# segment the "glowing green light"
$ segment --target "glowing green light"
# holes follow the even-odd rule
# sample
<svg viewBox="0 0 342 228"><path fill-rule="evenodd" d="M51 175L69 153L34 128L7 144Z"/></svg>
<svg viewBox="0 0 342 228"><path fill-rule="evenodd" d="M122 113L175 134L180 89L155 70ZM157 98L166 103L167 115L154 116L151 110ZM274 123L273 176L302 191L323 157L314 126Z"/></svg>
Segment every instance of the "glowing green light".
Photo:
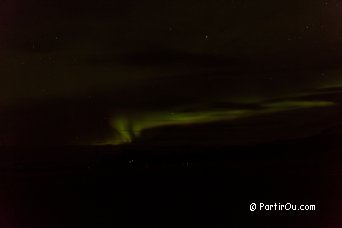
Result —
<svg viewBox="0 0 342 228"><path fill-rule="evenodd" d="M269 109L280 110L285 110L301 108L309 108L322 107L326 107L331 106L336 104L334 102L324 101L283 101L281 102L280 102L264 104L263 107L265 107Z"/></svg>
<svg viewBox="0 0 342 228"><path fill-rule="evenodd" d="M238 109L216 110L185 112L144 112L139 114L115 116L111 121L111 126L119 135L112 140L106 142L108 143L113 144L131 143L136 138L140 136L141 132L146 129L164 126L206 123L222 121L228 121L258 115L274 113L299 109L307 108L326 107L335 105L335 102L325 101L281 101L277 102L267 103L260 105L260 109Z"/></svg>

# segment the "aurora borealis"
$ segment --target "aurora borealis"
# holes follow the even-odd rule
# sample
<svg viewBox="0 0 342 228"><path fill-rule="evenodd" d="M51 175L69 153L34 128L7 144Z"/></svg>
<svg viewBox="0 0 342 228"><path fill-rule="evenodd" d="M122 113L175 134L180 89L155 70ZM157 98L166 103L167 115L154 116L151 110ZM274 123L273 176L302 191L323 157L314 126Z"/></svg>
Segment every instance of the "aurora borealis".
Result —
<svg viewBox="0 0 342 228"><path fill-rule="evenodd" d="M293 102L284 102L265 104L262 105L262 109L252 110L244 109L208 111L198 112L184 112L176 113L172 112L160 113L139 113L136 118L125 115L121 117L114 117L112 121L112 126L119 134L115 136L107 142L105 140L104 144L118 144L131 142L140 135L143 130L156 127L176 125L188 125L202 123L207 123L223 121L231 121L235 119L244 118L251 116L273 113L306 108L327 107L337 105L333 102L323 101L295 101Z"/></svg>
<svg viewBox="0 0 342 228"><path fill-rule="evenodd" d="M341 87L341 5L340 1L294 0L279 3L266 0L256 2L248 0L236 1L157 1L151 0L140 3L117 1L102 1L95 3L80 1L48 1L36 0L28 1L0 1L0 80L1 88L0 92L1 118L0 141L2 145L118 144L133 141L147 130L153 129L157 132L165 126L185 126L201 124L236 122L262 116L272 119L283 113L291 113L291 121L296 122L295 112L304 110L320 119L326 109L339 110Z"/></svg>

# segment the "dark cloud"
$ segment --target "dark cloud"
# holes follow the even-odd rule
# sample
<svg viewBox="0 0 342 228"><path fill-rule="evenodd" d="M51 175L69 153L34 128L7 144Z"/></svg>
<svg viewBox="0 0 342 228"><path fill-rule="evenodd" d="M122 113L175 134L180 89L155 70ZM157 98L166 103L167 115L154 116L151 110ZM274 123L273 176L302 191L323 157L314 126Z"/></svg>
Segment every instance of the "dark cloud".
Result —
<svg viewBox="0 0 342 228"><path fill-rule="evenodd" d="M317 101L326 96L315 90L341 86L340 72L340 48L341 34L336 5L309 0L277 2L267 0L257 1L160 1L150 0L141 2L125 1L50 1L36 0L30 1L0 1L0 78L1 136L4 141L21 144L41 144L92 142L97 139L108 137L112 134L111 119L117 113L135 113L163 112L177 110L181 108L210 111L220 108L254 110L266 102L276 99L285 100L289 97L298 97L300 93L311 91L316 94ZM327 98L327 101L338 102L338 99Z"/></svg>

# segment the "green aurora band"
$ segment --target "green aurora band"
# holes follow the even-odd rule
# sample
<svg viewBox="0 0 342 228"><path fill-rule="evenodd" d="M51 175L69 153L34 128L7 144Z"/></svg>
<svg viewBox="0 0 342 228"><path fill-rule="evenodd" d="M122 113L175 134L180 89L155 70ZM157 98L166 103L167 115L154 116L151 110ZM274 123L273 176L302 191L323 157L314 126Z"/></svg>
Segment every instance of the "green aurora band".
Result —
<svg viewBox="0 0 342 228"><path fill-rule="evenodd" d="M182 125L189 125L205 123L210 123L222 121L229 121L259 115L276 113L301 109L333 106L337 104L330 101L281 101L275 102L261 104L259 109L231 109L211 110L203 111L203 110L187 112L183 111L173 112L146 112L113 116L111 120L111 125L115 133L113 137L106 140L100 144L106 144L117 145L132 142L135 138L139 137L144 130L163 126Z"/></svg>

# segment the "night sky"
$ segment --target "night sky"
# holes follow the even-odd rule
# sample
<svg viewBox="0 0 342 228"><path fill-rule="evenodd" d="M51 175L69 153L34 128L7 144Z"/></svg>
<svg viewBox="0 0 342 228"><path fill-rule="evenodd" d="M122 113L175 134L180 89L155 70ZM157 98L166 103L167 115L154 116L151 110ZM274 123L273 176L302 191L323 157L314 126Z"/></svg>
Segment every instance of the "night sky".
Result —
<svg viewBox="0 0 342 228"><path fill-rule="evenodd" d="M341 57L342 44L341 23L342 1L304 0L272 1L268 0L162 1L100 1L0 0L0 143L5 146L50 145L89 145L118 144L134 142L199 143L239 143L269 141L313 135L339 122L340 109L339 105L342 100L342 80Z"/></svg>

